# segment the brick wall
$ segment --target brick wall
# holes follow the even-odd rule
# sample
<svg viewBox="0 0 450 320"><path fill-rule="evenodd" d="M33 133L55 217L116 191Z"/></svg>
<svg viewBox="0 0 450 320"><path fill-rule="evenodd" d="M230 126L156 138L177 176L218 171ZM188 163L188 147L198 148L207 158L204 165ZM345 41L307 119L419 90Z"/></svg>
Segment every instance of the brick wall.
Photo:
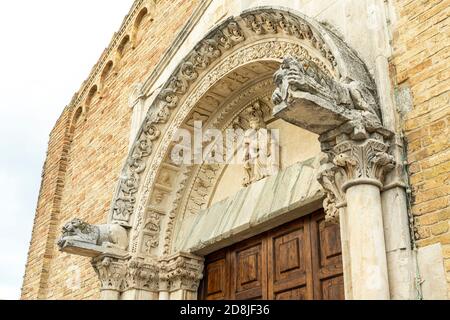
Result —
<svg viewBox="0 0 450 320"><path fill-rule="evenodd" d="M57 250L56 243L62 224L74 217L79 217L90 223L105 223L112 196L128 149L129 133L132 110L128 107L128 99L131 85L144 80L156 65L162 54L169 46L190 16L198 1L169 0L153 1L144 1L137 12L146 5L150 11L141 22L137 35L138 45L133 49L132 42L125 46L122 58L118 60L117 49L111 50L105 58L105 52L101 57L115 62L113 69L101 84L101 72L97 74L93 83L85 82L92 86L94 82L100 90L93 90L94 94L87 107L88 93L65 108L50 135L46 161L43 170L41 186L22 291L22 299L94 299L99 297L99 288L98 279L90 265L90 259L61 253ZM127 34L133 39L134 20L119 39L119 43ZM81 288L72 290L70 284L76 285L78 274L81 280ZM81 106L86 110L80 117L78 111ZM90 88L82 89L78 92L90 92Z"/></svg>
<svg viewBox="0 0 450 320"><path fill-rule="evenodd" d="M448 284L450 284L450 150L449 128L450 124L450 41L450 0L395 0L398 18L397 29L394 34L394 56L392 60L396 85L400 88L410 88L412 96L413 104L412 110L405 114L403 128L408 144L408 160L413 200L412 210L417 228L416 237L420 247L436 243L442 243Z"/></svg>

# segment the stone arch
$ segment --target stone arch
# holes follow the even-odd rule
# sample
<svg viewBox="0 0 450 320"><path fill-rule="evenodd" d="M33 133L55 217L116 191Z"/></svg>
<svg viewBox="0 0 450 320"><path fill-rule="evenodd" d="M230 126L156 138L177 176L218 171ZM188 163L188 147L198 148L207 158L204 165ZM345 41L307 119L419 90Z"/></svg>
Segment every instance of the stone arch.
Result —
<svg viewBox="0 0 450 320"><path fill-rule="evenodd" d="M163 140L168 141L175 128L174 119L181 119L190 112L189 107L183 107L196 101L202 93L198 91L196 95L192 94L194 88L208 88L204 81L214 82L241 65L254 61L272 60L280 63L286 54L290 54L301 60L308 61L336 81L343 79L351 79L362 83L375 93L375 85L361 59L340 39L322 25L300 14L296 14L279 9L267 8L247 11L238 17L230 18L216 27L187 55L168 79L151 105L126 162L112 207L109 221L121 224L127 228L132 228L130 246L132 252L138 252L138 239L145 223L146 200L150 196L157 172L165 153ZM216 66L221 63L225 66L221 69ZM173 113L179 113L176 118Z"/></svg>
<svg viewBox="0 0 450 320"><path fill-rule="evenodd" d="M120 227L128 233L129 244L126 252L114 256L115 265L126 274L127 267L134 270L143 266L142 257L153 262L145 268L152 267L151 279L146 279L146 286L152 281L152 292L167 292L168 278L178 276L167 271L172 268L183 268L193 285L186 290L195 291L195 284L199 279L198 258L174 251L174 226L183 210L179 210L177 203L186 198L202 171L202 167L195 168L195 173L173 166L166 162L176 131L195 117L196 108L215 86L233 73L239 73L248 66L260 65L267 67L267 72L257 73L256 77L260 83L274 75L273 115L297 126L318 134L321 148L329 157L324 161L319 180L325 194L324 207L330 220L341 220L341 227L346 229L350 222L340 218L348 205L351 214L344 216L360 228L352 228L349 236L356 245L351 247L344 238L343 250L353 251L342 255L356 257L344 263L344 272L347 283L358 284L352 291L356 298L389 298L389 291L383 229L381 219L382 213L380 195L384 174L394 166L394 159L389 153L389 140L393 133L383 128L375 84L362 60L337 36L323 25L299 13L281 8L260 7L229 18L212 29L182 60L161 86L154 93L143 92L143 98L150 107L127 157L111 206L108 223ZM358 202L354 192L349 206L345 192L358 185L362 186L357 194L371 200L375 199L364 218L357 215ZM364 262L373 258L379 271L376 275L380 288L373 288L365 281L353 282L354 277L369 277ZM176 206L153 206L152 199L161 202L163 197L156 190L171 194L167 202ZM237 116L246 109L249 103L265 103L263 95L260 101L249 101L232 110ZM368 230L362 228L364 224L375 226L371 240L366 243L362 240ZM224 129L235 118L228 116L218 121ZM127 288L140 286L121 283L116 291L126 292ZM167 170L175 171L176 181L165 174ZM227 111L219 102L213 111ZM94 267L98 271L104 268L99 259ZM241 86L257 85L249 81ZM155 285L154 277L159 277L160 283ZM365 254L371 255L369 259L360 259ZM133 267L127 262L130 255ZM174 253L179 254L178 258L171 258Z"/></svg>
<svg viewBox="0 0 450 320"><path fill-rule="evenodd" d="M105 84L108 78L111 74L114 67L114 62L111 60L109 60L104 67L100 76L99 91L102 92L103 92L105 88Z"/></svg>
<svg viewBox="0 0 450 320"><path fill-rule="evenodd" d="M123 64L123 58L125 55L127 50L130 45L131 41L130 40L130 35L126 34L122 39L115 53L114 60L113 62L115 67L114 68L116 75L119 71L119 70Z"/></svg>
<svg viewBox="0 0 450 320"><path fill-rule="evenodd" d="M133 49L135 49L138 45L141 40L140 38L139 40L139 33L143 23L145 19L147 19L150 15L149 8L145 7L140 10L140 11L136 17L135 21L134 21L132 30L131 35L131 41ZM151 23L154 19L150 17L150 18Z"/></svg>
<svg viewBox="0 0 450 320"><path fill-rule="evenodd" d="M73 114L71 121L70 120L69 135L71 136L71 140L73 138L72 136L80 120L83 117L84 111L82 106L81 106L77 108Z"/></svg>
<svg viewBox="0 0 450 320"><path fill-rule="evenodd" d="M84 104L84 113L87 113L91 105L94 98L97 95L98 91L98 87L95 83L90 89L86 97Z"/></svg>

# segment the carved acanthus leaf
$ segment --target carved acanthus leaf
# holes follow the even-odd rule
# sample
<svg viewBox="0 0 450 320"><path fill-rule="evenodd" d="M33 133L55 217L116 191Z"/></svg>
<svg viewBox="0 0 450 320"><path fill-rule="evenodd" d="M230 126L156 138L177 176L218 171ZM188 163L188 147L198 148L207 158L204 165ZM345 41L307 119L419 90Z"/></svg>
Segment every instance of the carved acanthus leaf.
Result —
<svg viewBox="0 0 450 320"><path fill-rule="evenodd" d="M395 167L394 157L389 153L389 144L385 142L383 136L375 133L370 138L362 141L356 141L348 138L345 134L341 137L339 137L336 145L332 150L328 150L328 158L323 160L322 170L318 178L319 182L325 190L324 208L326 213L326 220L330 222L339 222L339 217L340 209L346 206L345 192L350 187L357 184L371 184L380 188L383 186L385 174Z"/></svg>
<svg viewBox="0 0 450 320"><path fill-rule="evenodd" d="M338 167L345 180L344 188L350 184L358 180L371 181L381 187L384 181L384 177L386 172L393 169L395 165L394 157L389 152L389 144L383 140L382 136L375 134L372 137L363 141L345 140L337 144L331 152L334 164Z"/></svg>
<svg viewBox="0 0 450 320"><path fill-rule="evenodd" d="M129 261L128 260L127 271L125 278L124 290L135 289L157 292L159 288L159 266L157 262L153 263L146 262L145 264L142 260L133 259Z"/></svg>
<svg viewBox="0 0 450 320"><path fill-rule="evenodd" d="M171 291L180 290L180 289L193 291L197 291L201 280L203 277L204 262L202 258L187 254L180 254L171 258L163 259L161 261L162 269L161 278L167 282Z"/></svg>
<svg viewBox="0 0 450 320"><path fill-rule="evenodd" d="M340 209L346 206L345 193L342 191L343 177L338 168L334 165L329 162L325 161L322 165L321 171L317 179L324 189L326 196L323 203L324 210L326 215L325 218L326 221L332 223L339 223Z"/></svg>
<svg viewBox="0 0 450 320"><path fill-rule="evenodd" d="M110 257L101 257L92 260L92 265L97 274L100 281L102 290L109 290L122 291L126 284L125 279L127 271L127 265L126 261L121 259Z"/></svg>

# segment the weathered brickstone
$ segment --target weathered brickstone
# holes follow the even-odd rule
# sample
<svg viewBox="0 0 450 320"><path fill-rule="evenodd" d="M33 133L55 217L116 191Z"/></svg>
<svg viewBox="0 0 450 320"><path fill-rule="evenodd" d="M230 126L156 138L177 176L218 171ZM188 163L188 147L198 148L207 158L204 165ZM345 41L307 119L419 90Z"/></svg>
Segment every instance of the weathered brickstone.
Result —
<svg viewBox="0 0 450 320"><path fill-rule="evenodd" d="M408 142L408 160L411 175L410 180L414 194L413 213L418 216L416 220L418 229L419 247L440 242L444 247L444 258L450 258L450 252L448 246L444 244L450 236L448 224L450 201L450 158L449 119L450 111L449 106L450 88L449 81L450 73L448 67L450 63L449 44L450 0L429 1L409 0L397 0L396 4L398 19L398 24L394 33L394 53L392 63L396 71L394 83L407 83L411 89L414 104L414 108L406 116L403 123L403 129ZM446 262L445 266L448 275L450 271L450 264Z"/></svg>

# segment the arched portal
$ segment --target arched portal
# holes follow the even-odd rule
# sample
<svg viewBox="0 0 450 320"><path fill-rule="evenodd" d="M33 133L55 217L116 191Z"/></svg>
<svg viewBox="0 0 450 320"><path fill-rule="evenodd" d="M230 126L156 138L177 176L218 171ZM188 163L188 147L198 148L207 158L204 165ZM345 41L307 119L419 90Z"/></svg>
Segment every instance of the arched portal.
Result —
<svg viewBox="0 0 450 320"><path fill-rule="evenodd" d="M281 169L286 170L300 161L314 159L293 169L304 174L302 184L308 186L297 193L298 198L279 205L261 221L266 222L276 213L280 216L293 206L308 205L311 212L326 193L325 208L329 220L341 221L343 252L348 296L388 298L389 292L381 212L380 190L384 174L393 162L386 142L392 134L383 128L375 85L360 58L337 36L322 25L304 16L281 9L259 8L228 19L209 32L181 62L156 93L141 96L150 106L127 159L112 204L108 224L116 226L128 235L127 249L83 248L83 253L94 257L94 266L101 277L112 273L103 271L113 265L123 280L114 283L102 282L105 294L129 299L145 292L147 298L179 298L194 297L202 272L201 257L192 255L229 237L227 230L209 239L209 244L195 243L190 246L183 243L197 215L199 220L207 210L239 191L236 170L227 165L175 165L170 156L179 129L194 130L194 122L200 120L208 127L222 131L235 126L247 129L249 121L246 117L250 108L257 109L266 125L285 131L290 139L287 149L302 148L303 152L289 152L282 156ZM348 234L359 240L367 233L360 216L353 216L361 207L358 201L363 193L372 195L373 205L366 209L372 214L369 222L376 226L365 248L349 246ZM353 278L367 276L367 272L372 272L376 287L360 279L362 284L352 289ZM320 178L321 188L314 178L319 172L319 148L328 154L328 161L323 162ZM377 246L370 262L372 269L366 270L360 263L370 251ZM77 244L62 241L60 247L69 252L77 252ZM350 217L360 228L352 233L347 230ZM304 138L308 145L301 146L301 139L292 139L292 136ZM288 221L282 217L278 223ZM351 213L345 213L347 205ZM352 250L355 258L350 258Z"/></svg>

